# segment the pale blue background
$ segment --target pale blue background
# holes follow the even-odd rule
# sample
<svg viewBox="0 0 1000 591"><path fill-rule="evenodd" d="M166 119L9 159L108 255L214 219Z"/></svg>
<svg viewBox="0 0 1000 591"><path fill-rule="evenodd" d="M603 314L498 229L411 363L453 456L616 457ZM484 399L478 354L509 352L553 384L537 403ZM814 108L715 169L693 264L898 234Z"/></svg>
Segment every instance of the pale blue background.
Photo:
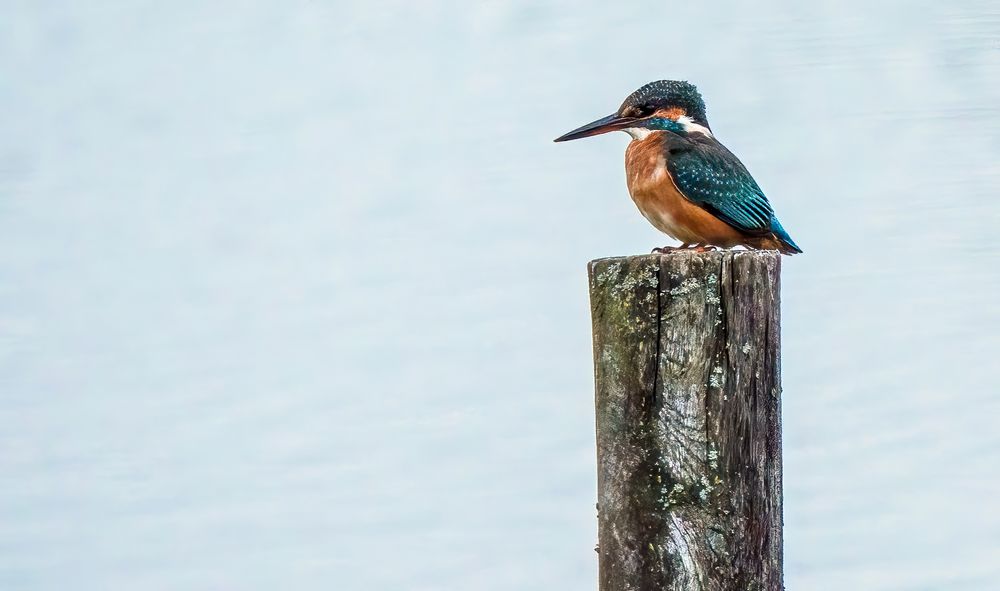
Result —
<svg viewBox="0 0 1000 591"><path fill-rule="evenodd" d="M624 133L556 146L551 138L614 110L629 91L654 78L688 78L704 90L714 131L747 163L806 255L785 260L783 284L786 581L789 590L988 590L1000 581L1000 389L997 385L1000 191L1000 7L994 2L722 2L718 3L257 1L67 2L0 0L0 590L547 590L596 588L592 382L585 262L594 257L643 252L666 242L636 212L623 187Z"/></svg>

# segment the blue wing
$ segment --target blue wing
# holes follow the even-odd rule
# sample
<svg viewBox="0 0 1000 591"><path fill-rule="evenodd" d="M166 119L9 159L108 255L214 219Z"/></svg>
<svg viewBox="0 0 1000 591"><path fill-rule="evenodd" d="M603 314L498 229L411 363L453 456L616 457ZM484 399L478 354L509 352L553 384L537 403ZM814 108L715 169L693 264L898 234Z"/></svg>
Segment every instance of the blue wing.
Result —
<svg viewBox="0 0 1000 591"><path fill-rule="evenodd" d="M773 232L774 210L753 178L739 160L723 146L717 142L710 140L705 142L686 142L686 148L672 148L668 159L668 169L679 190L689 199L709 210L734 227L750 234L763 234Z"/></svg>

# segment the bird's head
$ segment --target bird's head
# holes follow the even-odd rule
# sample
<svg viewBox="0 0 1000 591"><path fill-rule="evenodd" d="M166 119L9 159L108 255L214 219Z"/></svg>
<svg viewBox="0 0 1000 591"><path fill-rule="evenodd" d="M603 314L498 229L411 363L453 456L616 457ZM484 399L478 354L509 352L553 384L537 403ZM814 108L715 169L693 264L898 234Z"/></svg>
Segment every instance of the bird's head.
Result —
<svg viewBox="0 0 1000 591"><path fill-rule="evenodd" d="M711 132L707 121L705 104L696 87L685 81L662 80L646 84L628 96L615 113L578 128L554 140L560 142L592 136L618 130L626 131L635 139L643 139L655 131L670 131L683 134L701 133L711 137Z"/></svg>

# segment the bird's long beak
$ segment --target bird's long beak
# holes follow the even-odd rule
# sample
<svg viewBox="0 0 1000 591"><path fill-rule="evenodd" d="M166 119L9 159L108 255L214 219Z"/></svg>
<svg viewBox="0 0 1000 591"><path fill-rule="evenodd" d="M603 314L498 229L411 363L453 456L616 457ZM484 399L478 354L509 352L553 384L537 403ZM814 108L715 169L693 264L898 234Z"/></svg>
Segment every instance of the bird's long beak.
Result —
<svg viewBox="0 0 1000 591"><path fill-rule="evenodd" d="M555 139L554 142L560 142L583 138L623 129L630 127L635 122L635 118L629 117L622 117L617 114L613 114L606 117L599 119L565 134Z"/></svg>

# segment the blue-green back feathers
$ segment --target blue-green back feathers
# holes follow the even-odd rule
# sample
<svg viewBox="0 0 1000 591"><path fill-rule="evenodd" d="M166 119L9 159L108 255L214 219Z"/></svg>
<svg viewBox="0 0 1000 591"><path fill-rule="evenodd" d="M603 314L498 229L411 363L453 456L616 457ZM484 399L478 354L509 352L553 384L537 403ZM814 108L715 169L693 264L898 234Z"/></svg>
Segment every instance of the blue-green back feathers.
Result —
<svg viewBox="0 0 1000 591"><path fill-rule="evenodd" d="M743 165L732 153L713 138L693 134L685 138L674 136L675 140L667 142L663 149L668 150L667 167L678 189L689 199L707 209L732 226L751 235L763 235L772 234L794 251L802 252L776 219L771 205L761 189Z"/></svg>

